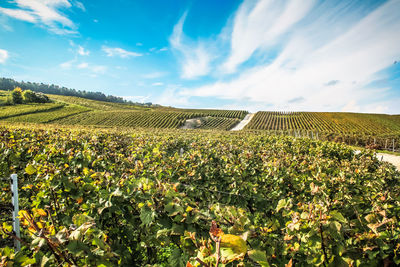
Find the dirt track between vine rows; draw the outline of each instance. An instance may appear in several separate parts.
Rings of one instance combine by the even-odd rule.
[[[388,162],[392,164],[400,171],[400,156],[393,155],[391,154],[382,153],[378,153],[376,154],[378,159],[384,161]]]

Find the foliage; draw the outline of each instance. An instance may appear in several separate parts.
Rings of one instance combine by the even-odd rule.
[[[0,89],[12,91],[16,87],[22,88],[24,90],[30,90],[41,93],[46,94],[54,94],[68,96],[73,96],[102,101],[110,102],[115,103],[125,103],[146,106],[152,106],[152,103],[140,104],[142,103],[134,103],[130,101],[127,101],[120,97],[109,95],[105,95],[104,93],[98,92],[84,91],[66,88],[67,87],[62,87],[53,84],[49,85],[49,84],[26,82],[18,82],[12,79],[8,78],[0,78]]]
[[[2,264],[54,266],[58,263],[63,265],[132,266],[156,265],[161,266],[200,266],[198,258],[207,266],[219,260],[220,266],[252,266],[256,263],[262,266],[306,265],[343,266],[380,266],[400,263],[400,202],[400,175],[391,164],[381,162],[368,150],[356,155],[351,148],[339,144],[280,136],[271,136],[260,133],[238,133],[144,130],[125,133],[102,130],[29,129],[14,127],[4,128],[0,128],[0,177],[7,177],[13,172],[19,175],[21,216],[23,221],[22,238],[25,243],[21,252],[16,254],[8,246],[0,249]],[[4,238],[9,237],[9,222],[2,216],[1,231]],[[2,203],[10,201],[10,190],[2,190],[0,197]],[[9,188],[8,182],[1,182],[1,188]]]
[[[11,96],[12,94],[12,100],[14,104],[22,104],[23,100],[22,95],[22,89],[18,87],[17,87],[12,91]]]
[[[41,93],[36,93],[30,90],[26,90],[22,92],[22,97],[24,102],[27,103],[46,103],[50,102],[50,99],[45,95]]]

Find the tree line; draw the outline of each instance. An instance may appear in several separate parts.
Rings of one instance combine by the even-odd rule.
[[[110,95],[106,95],[100,92],[93,92],[89,91],[72,89],[52,84],[51,85],[42,83],[28,82],[21,81],[21,82],[16,81],[10,78],[0,78],[0,89],[5,90],[11,91],[18,87],[24,90],[31,90],[35,92],[40,92],[46,94],[50,94],[79,97],[94,100],[116,103],[133,104],[138,105],[151,106],[152,104],[151,102],[147,103],[139,103],[125,100],[121,97]]]

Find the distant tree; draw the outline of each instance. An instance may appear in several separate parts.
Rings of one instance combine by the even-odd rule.
[[[12,92],[12,99],[14,104],[22,104],[23,100],[22,95],[22,89],[20,87],[16,87]]]
[[[25,103],[46,103],[50,102],[49,98],[45,95],[41,93],[36,93],[30,90],[25,90],[24,92],[23,90],[22,96]]]
[[[26,90],[22,92],[23,101],[26,103],[33,103],[37,102],[37,98],[35,93],[33,91],[29,90]]]

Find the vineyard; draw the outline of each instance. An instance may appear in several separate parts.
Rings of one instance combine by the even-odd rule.
[[[303,112],[257,112],[245,129],[250,130],[266,130],[274,134],[279,131],[285,134],[296,136],[306,136],[312,138],[319,137],[317,139],[340,142],[344,142],[351,145],[366,146],[370,146],[374,148],[388,149],[392,146],[394,141],[399,148],[400,138],[400,115],[371,114],[353,113],[345,113]]]
[[[369,114],[355,113],[344,113],[304,112],[257,112],[252,121],[247,125],[247,129],[266,130],[289,130],[298,129],[323,132],[350,133],[362,133],[368,135],[386,134],[396,132],[400,132],[400,115]]]
[[[47,103],[45,104],[31,104],[12,106],[0,106],[0,119],[6,119],[19,116],[49,111],[54,111],[59,109],[63,107],[63,105],[61,104]]]
[[[81,114],[76,116],[66,118],[54,122],[61,125],[91,125],[119,127],[150,128],[171,128],[175,129],[181,126],[189,119],[208,116],[209,118],[205,120],[205,124],[199,128],[212,129],[217,129],[226,130],[233,126],[240,121],[240,118],[245,116],[245,112],[229,111],[217,111],[197,110],[197,112],[182,110],[184,111],[149,111],[143,112],[121,111],[94,112]],[[234,116],[240,116],[239,118],[235,118]]]
[[[236,118],[216,117],[206,117],[203,124],[199,127],[199,129],[203,129],[212,130],[216,129],[221,130],[229,130],[231,129],[240,122],[240,119]]]
[[[0,106],[0,119],[12,123],[50,123],[60,125],[74,125],[104,127],[152,128],[161,128],[176,129],[181,127],[187,119],[202,118],[203,124],[199,125],[198,129],[228,130],[233,127],[243,119],[247,113],[246,111],[232,110],[190,109],[181,109],[165,107],[148,107],[136,105],[106,102],[92,100],[69,96],[49,95],[50,99],[55,103],[41,104],[28,104],[8,106]],[[6,92],[0,91],[6,96]]]
[[[0,128],[0,177],[7,177],[12,173],[18,174],[20,187],[20,204],[22,251],[16,254],[10,246],[0,248],[1,265],[72,266],[305,266],[394,266],[400,264],[400,174],[392,165],[378,160],[371,151],[364,150],[357,154],[351,148],[341,144],[283,136],[272,136],[267,133],[229,132],[200,132],[176,130],[137,130],[124,133],[108,130],[38,128],[34,129],[8,126]],[[9,182],[1,180],[1,207],[10,202]],[[12,227],[2,215],[1,233],[4,240],[12,240]]]
[[[21,115],[10,117],[3,120],[10,122],[14,122],[43,123],[48,123],[59,120],[68,118],[69,116],[80,114],[90,110],[81,106],[70,105],[61,106],[55,110],[44,110],[40,112],[33,112],[25,115]]]

